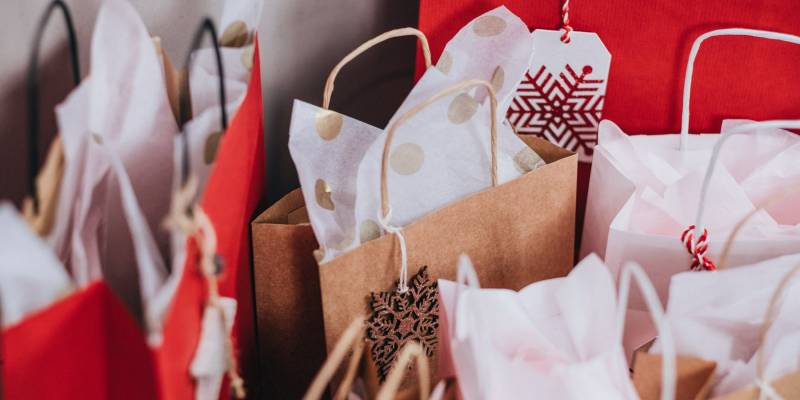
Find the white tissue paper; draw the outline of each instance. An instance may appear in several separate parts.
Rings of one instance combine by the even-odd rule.
[[[324,253],[321,263],[381,235],[378,214],[380,199],[380,168],[385,132],[346,116],[296,100],[290,131],[290,150],[298,172],[311,224]],[[403,226],[428,213],[470,194],[491,186],[489,103],[486,90],[480,87],[442,98],[400,126],[396,133],[390,156],[389,190],[392,201],[392,225]],[[504,7],[499,7],[476,19],[460,30],[448,44],[436,68],[429,68],[407,97],[387,126],[406,111],[446,88],[468,79],[482,79],[490,82],[496,91],[498,100],[498,179],[501,184],[544,164],[541,158],[521,141],[503,120],[519,81],[529,64],[533,52],[531,35],[524,23]]]
[[[7,327],[21,320],[31,313],[44,308],[70,292],[72,285],[69,275],[48,244],[37,236],[11,203],[3,202],[0,205],[0,275],[0,312],[2,327]]]

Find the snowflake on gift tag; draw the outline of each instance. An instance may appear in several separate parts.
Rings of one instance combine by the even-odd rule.
[[[439,307],[437,295],[437,282],[430,280],[426,267],[422,267],[418,273],[412,278],[405,293],[401,293],[395,289],[385,292],[371,293],[369,306],[372,313],[367,322],[366,336],[370,344],[371,356],[377,367],[379,379],[383,382],[394,364],[400,349],[409,341],[416,341],[421,345],[428,357],[433,356],[437,344],[438,316]]]
[[[564,70],[556,76],[546,70],[545,66],[541,66],[533,76],[529,70],[525,75],[507,112],[507,118],[518,134],[534,134],[569,150],[577,152],[581,161],[591,161],[594,146],[597,141],[597,131],[602,112],[605,95],[604,79],[589,79],[593,69],[590,65],[584,66],[578,74],[568,63]]]

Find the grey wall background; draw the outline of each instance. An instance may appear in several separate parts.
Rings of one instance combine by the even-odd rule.
[[[296,174],[288,152],[287,137],[292,101],[297,98],[320,105],[324,83],[330,69],[348,52],[373,36],[395,27],[416,26],[418,10],[417,0],[265,0],[259,31],[261,53],[267,169],[267,190],[264,197],[270,204],[297,185]],[[18,203],[25,194],[27,174],[25,71],[35,26],[49,0],[2,0],[0,6],[0,141],[0,199],[11,199]],[[375,48],[346,67],[337,79],[331,108],[382,127],[411,88],[416,44],[406,37]],[[140,13],[151,34],[162,38],[162,44],[173,60],[182,60],[196,25],[202,16],[219,17],[224,0],[129,0]],[[42,157],[56,129],[52,110],[67,94],[71,88],[65,29],[60,18],[54,18],[46,31],[40,59],[41,63]],[[78,36],[82,76],[89,74],[90,41],[96,15],[103,0],[65,0],[71,9]]]

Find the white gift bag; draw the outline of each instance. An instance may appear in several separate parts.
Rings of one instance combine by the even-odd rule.
[[[66,270],[49,245],[43,241],[33,232],[28,224],[9,202],[1,202],[0,207],[0,256],[0,314],[2,318],[0,325],[4,328],[21,320],[29,314],[45,307],[69,293],[72,287],[71,280]]]
[[[644,272],[637,265],[628,265],[623,271],[618,299],[612,277],[597,255],[590,255],[579,263],[568,276],[534,283],[518,292],[502,289],[480,289],[475,272],[465,255],[460,262],[458,283],[439,279],[440,303],[443,307],[440,331],[440,373],[455,375],[462,399],[526,398],[535,393],[537,397],[552,399],[639,399],[629,376],[629,369],[623,351],[622,340],[631,277],[648,296],[648,304],[666,344],[670,343],[670,334],[658,299]],[[675,358],[664,356],[662,399],[674,399]],[[665,345],[665,353],[669,354],[670,347]]]
[[[792,125],[750,125],[724,129],[725,135],[714,134],[690,136],[688,132],[690,90],[693,65],[701,43],[709,37],[732,35],[760,37],[800,44],[800,37],[785,34],[736,28],[713,31],[700,36],[694,43],[690,54],[684,88],[681,134],[628,136],[612,123],[605,120],[601,125],[592,170],[581,250],[580,255],[598,252],[616,275],[624,262],[636,261],[647,271],[662,300],[666,301],[670,276],[700,264],[709,266],[718,258],[722,246],[736,223],[757,208],[751,195],[761,199],[786,191],[774,178],[792,168],[786,163],[772,167],[770,161],[781,154],[783,149],[798,143],[798,138],[788,132],[777,132],[773,128],[786,128]],[[800,251],[800,230],[794,225],[781,225],[766,212],[760,212],[751,219],[728,258],[730,266],[744,265],[782,255]],[[642,298],[637,291],[631,301],[631,324],[642,328],[629,330],[626,347],[629,352],[648,341],[654,332],[647,325]],[[711,180],[706,177],[715,147],[722,138],[729,136],[735,130],[752,130],[751,135],[734,137],[726,147]],[[773,177],[771,185],[760,185],[758,176]],[[699,198],[702,191],[707,193],[706,205],[701,207]],[[693,224],[702,225],[702,229],[687,229]],[[788,178],[783,185],[792,183]],[[782,216],[783,221],[792,220]]]

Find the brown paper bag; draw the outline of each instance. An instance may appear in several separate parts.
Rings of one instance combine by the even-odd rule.
[[[404,227],[399,234],[385,235],[362,245],[319,266],[326,342],[329,351],[355,316],[366,313],[370,317],[370,294],[376,308],[387,306],[369,318],[368,329],[373,337],[367,347],[383,377],[387,374],[400,348],[407,342],[413,340],[421,342],[428,356],[435,354],[438,308],[435,304],[435,283],[437,279],[455,280],[458,256],[466,253],[479,265],[492,266],[478,271],[479,278],[487,287],[506,288],[518,290],[532,282],[566,275],[573,263],[577,160],[576,154],[534,137],[524,137],[526,144],[543,158],[547,164],[507,183],[481,191],[431,213]],[[397,126],[425,106],[440,98],[476,85],[484,86],[493,98],[492,85],[482,81],[469,81],[447,89],[400,116],[387,132],[383,164],[383,172],[388,164],[386,154]],[[384,172],[381,188],[384,218],[388,212],[388,203],[386,176]],[[411,289],[403,295],[397,292],[398,278],[404,275]],[[493,117],[491,133],[496,139],[496,128]],[[405,258],[402,253],[407,254],[407,269],[400,266]],[[492,140],[492,151],[496,154],[496,140]],[[493,161],[493,177],[497,166]],[[402,252],[403,242],[407,251]]]
[[[716,366],[716,362],[703,360],[698,358],[678,356],[676,360],[676,399],[695,400],[705,400],[708,396],[713,383],[714,373]],[[642,400],[659,400],[661,391],[662,363],[662,356],[643,352],[636,352],[633,379],[634,385]]]
[[[325,359],[325,353],[318,269],[313,253],[318,245],[308,221],[301,190],[297,188],[258,216],[251,224],[254,266],[254,275],[257,316],[257,327],[261,373],[261,396],[267,398],[299,398],[306,390],[318,369]]]

